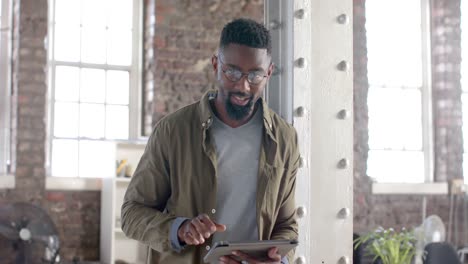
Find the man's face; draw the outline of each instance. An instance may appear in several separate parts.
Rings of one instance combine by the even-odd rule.
[[[213,56],[212,61],[218,83],[219,89],[218,95],[223,103],[230,118],[240,120],[252,114],[253,107],[262,94],[266,84],[272,72],[273,68],[270,56],[268,56],[266,49],[259,49],[237,44],[230,44],[221,51],[220,51],[217,56]]]

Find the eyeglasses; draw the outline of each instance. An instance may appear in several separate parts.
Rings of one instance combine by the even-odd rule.
[[[217,56],[219,62],[227,67],[227,69],[225,70],[221,68],[224,74],[227,79],[233,82],[237,82],[243,78],[243,76],[247,76],[247,80],[249,84],[253,85],[257,85],[261,83],[265,77],[267,77],[263,71],[251,71],[247,73],[244,73],[237,69],[230,67],[223,62],[220,57],[221,56]]]

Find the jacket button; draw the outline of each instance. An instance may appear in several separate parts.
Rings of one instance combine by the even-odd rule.
[[[213,214],[217,213],[216,212],[216,209],[212,209],[211,212]]]
[[[210,246],[206,246],[206,250],[209,251],[210,250]]]

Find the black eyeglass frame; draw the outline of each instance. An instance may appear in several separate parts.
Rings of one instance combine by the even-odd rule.
[[[268,75],[264,75],[258,74],[262,72],[260,71],[252,71],[245,73],[237,69],[235,69],[224,63],[221,59],[219,55],[215,56],[220,63],[230,68],[225,70],[221,66],[221,71],[223,72],[225,77],[230,81],[235,83],[236,82],[240,81],[244,76],[247,76],[247,80],[250,85],[258,85],[263,81],[265,77],[268,77]],[[234,75],[229,75],[227,72],[230,71],[237,74],[239,76],[234,79],[233,80]],[[257,77],[259,77],[259,81],[254,83],[253,79]]]

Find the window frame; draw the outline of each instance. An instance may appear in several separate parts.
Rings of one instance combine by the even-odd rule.
[[[55,6],[56,0],[49,0],[49,13],[48,26],[49,38],[48,63],[48,84],[49,88],[48,97],[48,129],[47,134],[48,142],[47,147],[46,170],[47,176],[46,189],[98,189],[100,180],[97,174],[94,178],[82,177],[78,175],[71,177],[52,176],[52,143],[54,139],[70,139],[78,141],[83,140],[113,142],[120,142],[139,143],[144,142],[148,139],[142,134],[142,86],[141,82],[142,78],[142,55],[143,13],[143,4],[138,0],[132,0],[133,8],[132,24],[134,29],[132,31],[132,61],[130,66],[123,66],[77,62],[57,61],[54,59],[55,29]],[[99,69],[108,70],[124,70],[129,72],[130,91],[129,92],[129,136],[128,140],[120,139],[92,139],[84,137],[74,137],[72,138],[58,137],[53,136],[54,126],[54,110],[55,74],[56,66],[71,66],[81,68]],[[67,179],[71,179],[78,184],[66,185]],[[92,182],[92,186],[88,186],[87,182]],[[49,180],[52,177],[53,181]]]
[[[421,186],[421,184],[434,183],[434,144],[433,127],[432,104],[432,97],[431,46],[430,2],[430,0],[420,0],[421,16],[421,57],[422,67],[421,71],[422,75],[421,98],[421,105],[422,151],[424,159],[424,182],[413,183],[405,182],[401,183],[387,182],[375,182],[373,185],[373,190],[383,190],[384,193],[390,193],[394,192],[399,193],[402,191],[401,185],[408,185]],[[374,150],[369,147],[369,151]]]
[[[468,12],[463,13],[464,7],[468,9],[468,5],[467,1],[461,1],[460,12],[461,24],[460,22],[461,32],[460,46],[461,48],[461,63],[460,72],[461,80],[460,78],[461,85],[462,99],[464,96],[468,97],[468,87],[464,88],[464,84],[468,85],[468,50],[463,50],[463,43],[468,44]],[[465,160],[465,157],[468,157],[468,149],[463,148],[463,157],[462,168],[465,168],[464,163],[467,162],[468,164],[468,160]],[[468,190],[468,171],[463,169],[463,176],[464,182]],[[464,128],[468,130],[468,124],[463,124],[462,129],[462,137]],[[462,116],[468,113],[463,113],[463,99],[462,102]],[[463,138],[463,141],[468,140],[467,138]],[[464,56],[462,55],[466,55],[466,59]],[[464,28],[465,25],[467,28]],[[463,74],[466,73],[466,76]]]
[[[12,0],[3,0],[0,2],[1,8],[0,35],[0,147],[0,176],[6,176],[11,174],[13,169],[11,165],[11,96],[12,92],[11,83],[11,69],[12,27]]]

